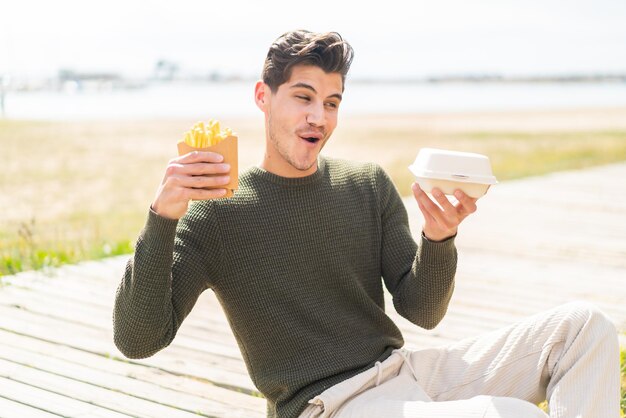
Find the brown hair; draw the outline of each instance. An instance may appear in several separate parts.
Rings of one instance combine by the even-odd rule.
[[[295,30],[282,35],[270,46],[264,65],[262,75],[263,82],[269,86],[272,92],[276,92],[279,86],[284,83],[290,78],[292,68],[297,65],[311,65],[319,67],[327,73],[340,73],[342,77],[342,86],[345,85],[345,79],[352,61],[354,53],[352,48],[337,32],[315,33],[305,30]]]

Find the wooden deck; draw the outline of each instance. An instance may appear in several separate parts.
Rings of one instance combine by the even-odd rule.
[[[125,360],[112,343],[111,310],[115,290],[127,256],[61,268],[47,273],[28,272],[4,279],[8,284],[0,289],[0,417],[62,416],[81,417],[180,417],[201,416],[254,418],[264,416],[265,404],[251,382],[221,309],[212,293],[206,291],[171,346],[149,359],[134,361]],[[464,224],[457,240],[460,258],[456,290],[447,317],[434,331],[422,331],[396,315],[390,302],[387,309],[403,330],[409,347],[427,347],[442,344],[508,324],[525,316],[574,299],[592,301],[606,311],[623,332],[626,328],[626,163],[581,171],[562,173],[496,185],[480,203],[478,212]],[[414,233],[419,231],[419,216],[415,201],[406,199]]]

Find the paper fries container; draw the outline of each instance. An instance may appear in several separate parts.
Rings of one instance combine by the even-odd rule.
[[[452,195],[458,188],[471,197],[478,198],[484,195],[490,186],[498,183],[494,175],[493,177],[491,166],[487,156],[479,154],[444,150],[429,148],[423,148],[419,152],[414,162],[408,169],[414,174],[417,182],[424,191],[430,193],[434,187],[441,189],[444,194]]]
[[[226,186],[217,186],[211,188],[227,188],[227,193],[224,197],[231,197],[233,193],[238,187],[238,138],[235,136],[229,136],[212,147],[200,148],[191,147],[183,141],[178,142],[178,152],[179,156],[195,151],[208,151],[217,153],[222,155],[224,158],[223,162],[230,164],[231,168],[230,175],[231,180]]]

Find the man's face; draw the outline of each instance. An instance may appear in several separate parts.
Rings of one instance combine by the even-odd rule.
[[[338,73],[326,73],[319,67],[308,65],[301,65],[293,67],[290,79],[278,87],[276,92],[272,93],[267,85],[261,82],[257,84],[256,97],[257,105],[265,112],[266,128],[266,152],[262,166],[268,171],[286,177],[301,177],[312,174],[317,170],[317,157],[337,125],[338,110],[342,95],[342,76]]]

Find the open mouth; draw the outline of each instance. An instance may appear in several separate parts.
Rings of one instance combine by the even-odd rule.
[[[303,132],[299,132],[298,135],[300,138],[311,144],[316,144],[319,142],[323,139],[323,134],[320,132],[309,131],[305,131]]]

